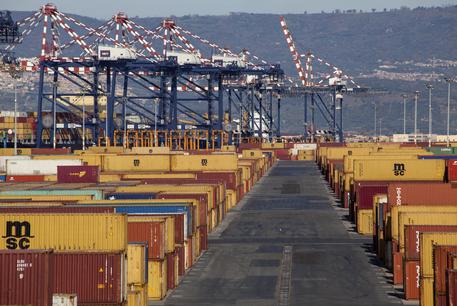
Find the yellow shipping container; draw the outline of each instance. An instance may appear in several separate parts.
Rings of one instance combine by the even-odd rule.
[[[373,233],[373,213],[372,209],[361,209],[357,211],[357,230],[359,234],[366,235],[372,235]]]
[[[147,245],[140,243],[129,243],[127,250],[128,261],[127,274],[127,282],[128,286],[133,285],[143,286],[147,281],[147,274],[146,276],[147,268]]]
[[[0,148],[0,156],[13,156],[14,154],[14,148]],[[17,155],[31,155],[31,148],[18,148],[17,151]]]
[[[261,149],[284,149],[285,147],[284,143],[262,143],[261,145]]]
[[[434,277],[433,254],[433,246],[440,245],[457,245],[457,233],[447,232],[422,232],[419,239],[420,243],[420,262],[421,276],[426,277]]]
[[[167,292],[167,267],[166,263],[163,259],[162,261],[148,261],[148,279],[147,290],[148,300],[162,300],[166,296]]]
[[[30,249],[34,250],[39,249],[53,249],[57,252],[80,251],[103,251],[124,252],[127,248],[127,216],[119,214],[73,214],[0,214],[0,249]]]
[[[170,178],[177,179],[193,179],[196,177],[196,173],[127,173],[129,174],[124,174],[122,175],[122,179],[134,180],[153,179],[159,178],[162,179],[166,179]]]
[[[130,286],[128,289],[128,295],[127,306],[146,306],[148,305],[147,300],[147,286]]]
[[[427,206],[421,205],[407,206],[404,205],[400,206],[392,206],[390,211],[391,237],[387,237],[394,239],[398,242],[400,238],[399,233],[400,229],[399,218],[399,214],[402,213],[426,212],[431,213],[450,213],[452,214],[457,213],[457,206],[441,206],[433,205]],[[401,228],[402,232],[405,228]]]
[[[171,156],[171,171],[220,171],[225,170],[232,171],[237,169],[238,164],[238,160],[237,155],[233,154],[226,154],[222,155],[175,155]]]
[[[354,181],[443,181],[445,173],[445,160],[414,160],[397,158],[390,160],[354,160]]]
[[[224,145],[226,146],[222,146],[221,149],[222,152],[236,152],[236,146],[234,145]]]
[[[166,172],[170,171],[170,156],[168,155],[104,155],[102,162],[102,171],[125,172],[131,171],[138,172],[148,172],[157,171]]]
[[[259,158],[263,158],[263,152],[260,150],[243,150],[242,153],[242,158],[248,158],[248,159],[252,158],[256,159]]]
[[[405,232],[404,230],[406,225],[453,225],[451,226],[457,225],[457,212],[442,212],[428,211],[426,212],[404,212],[400,213],[398,219],[399,224],[398,227],[399,237],[398,239],[400,252],[404,253],[405,249]]]
[[[432,277],[422,277],[422,275],[421,274],[420,285],[420,306],[434,306],[434,278]]]
[[[108,183],[117,182],[121,181],[121,176],[120,174],[116,174],[100,173],[100,177],[99,179],[100,183]]]
[[[120,153],[124,153],[126,149],[125,149],[122,147],[98,147],[92,146],[87,148],[87,151],[90,151],[94,153],[114,153],[118,154]]]
[[[144,155],[151,154],[169,154],[170,152],[170,148],[168,147],[134,147],[132,148],[131,149],[131,153],[134,154],[146,154]]]
[[[165,221],[165,253],[173,253],[175,250],[175,230],[174,217],[168,216],[140,216],[128,215],[128,223],[137,222],[148,222],[161,221]]]
[[[369,155],[370,152],[372,152],[372,148],[369,147],[365,148],[358,148],[338,147],[330,147],[327,152],[326,159],[329,160],[342,159],[346,155]]]

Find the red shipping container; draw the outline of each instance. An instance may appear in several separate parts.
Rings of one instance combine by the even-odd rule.
[[[55,256],[53,293],[76,294],[78,298],[78,304],[122,304],[126,299],[125,285],[126,279],[126,258],[124,253],[56,253]]]
[[[420,260],[407,260],[404,264],[405,268],[404,269],[405,274],[403,280],[403,287],[405,294],[405,300],[418,300],[420,297]]]
[[[31,150],[31,154],[34,155],[62,155],[71,154],[71,149],[69,148],[55,148],[57,149],[49,148],[32,148]]]
[[[209,180],[213,179],[219,181],[221,181],[225,183],[227,189],[236,190],[236,185],[237,181],[236,178],[237,174],[234,170],[233,172],[196,172],[197,180],[203,179],[205,180]]]
[[[403,205],[453,205],[457,204],[457,186],[452,184],[447,184],[439,182],[390,182],[388,188],[388,201],[389,205],[394,205],[398,206]]]
[[[24,305],[45,306],[52,305],[53,269],[53,264],[54,254],[50,251],[0,251],[0,305]]]
[[[373,208],[373,197],[377,194],[387,194],[387,188],[388,184],[384,182],[385,183],[377,182],[355,182],[355,191],[356,195],[355,196],[356,204],[358,209],[369,209]]]
[[[185,251],[183,246],[177,246],[176,249],[177,258],[178,262],[178,274],[179,276],[183,276],[185,273]]]
[[[168,253],[164,256],[166,257],[167,271],[167,289],[170,290],[175,288],[175,253]]]
[[[406,260],[419,260],[420,256],[420,245],[419,234],[422,232],[457,232],[457,226],[441,225],[406,225],[404,231],[405,229],[405,256]]]
[[[208,250],[208,230],[206,225],[204,226],[200,226],[199,229],[198,233],[200,236],[200,248],[199,253],[201,254],[203,251]]]
[[[403,255],[402,253],[393,251],[393,257],[392,255],[393,261],[393,283],[394,285],[398,285],[403,283]],[[392,249],[394,248],[392,245]]]
[[[447,164],[448,168],[448,181],[451,182],[456,182],[457,180],[457,160],[449,160]]]
[[[164,251],[165,249],[165,221],[155,222],[128,222],[128,242],[146,242],[148,245],[148,259],[157,260],[164,259],[165,255]]]
[[[43,175],[22,175],[20,176],[6,176],[6,182],[8,183],[12,183],[12,182],[16,183],[29,182],[44,182],[45,176]]]
[[[453,267],[448,267],[448,254],[457,252],[457,246],[438,246],[433,246],[433,262],[434,274],[435,298],[440,295],[445,295],[446,291],[446,270]]]
[[[447,290],[448,295],[447,300],[449,301],[448,305],[451,306],[457,306],[457,270],[448,270],[448,292]]]
[[[99,183],[99,166],[57,166],[57,182],[60,183]]]

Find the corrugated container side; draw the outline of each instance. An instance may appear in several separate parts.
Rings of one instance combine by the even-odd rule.
[[[55,281],[53,291],[57,293],[76,294],[78,298],[78,303],[83,304],[118,304],[123,303],[126,299],[126,277],[127,267],[125,253],[98,253],[87,252],[83,253],[56,253],[55,260],[54,277]]]
[[[412,205],[429,205],[435,203],[443,205],[446,204],[455,204],[457,196],[457,186],[452,184],[447,184],[440,182],[410,182],[406,183],[398,182],[390,182],[388,188],[388,200],[391,206]]]
[[[420,264],[419,260],[407,260],[404,264],[404,268],[403,287],[405,294],[405,300],[418,300],[420,296]]]
[[[148,249],[148,245],[145,241],[144,243],[129,243],[128,246],[127,257],[128,255],[128,269],[127,285],[132,285],[141,286],[147,283],[147,276]]]
[[[434,278],[434,282],[435,302],[443,298],[441,297],[446,295],[446,271],[448,268],[447,264],[448,262],[448,253],[457,252],[457,245],[455,246],[433,246],[433,256]]]
[[[444,181],[445,173],[445,162],[442,160],[410,160],[398,158],[390,160],[356,160],[354,163],[354,181],[371,181],[375,180],[398,181]]]
[[[127,247],[127,217],[119,214],[86,214],[64,213],[60,214],[50,213],[48,214],[0,214],[0,249],[53,249],[57,252],[82,251],[125,251]]]
[[[148,300],[162,300],[166,296],[167,292],[167,265],[165,260],[158,261],[148,261],[148,284],[147,288],[148,294]]]
[[[435,232],[425,232],[420,234],[420,247],[421,245],[420,254],[421,271],[423,277],[428,277],[433,279],[434,275],[433,262],[433,247],[437,245],[457,245],[457,233]]]
[[[457,226],[443,225],[404,225],[404,252],[406,260],[419,260],[420,252],[420,242],[419,238],[421,233],[426,232],[452,232],[457,231]],[[457,217],[457,215],[452,216],[442,216],[441,219],[447,218],[449,219],[453,219]],[[419,224],[423,224],[423,223],[419,221]],[[402,251],[401,246],[400,247],[400,251]],[[457,221],[453,222],[457,224]]]
[[[52,304],[52,289],[54,282],[53,276],[54,258],[53,253],[49,251],[0,251],[0,305],[24,305],[47,306]]]
[[[57,175],[57,166],[79,166],[83,164],[80,160],[62,159],[60,160],[7,160],[7,176],[28,175]]]
[[[99,183],[99,166],[57,166],[57,182],[60,183]]]
[[[148,259],[152,259],[159,260],[164,258],[165,254],[165,221],[158,221],[152,222],[128,222],[128,238],[129,242],[146,242],[148,245]]]
[[[454,270],[448,270],[448,295],[447,299],[449,302],[449,306],[456,306],[457,304],[457,270],[452,269]]]

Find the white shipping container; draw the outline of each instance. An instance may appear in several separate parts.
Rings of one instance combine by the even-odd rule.
[[[30,160],[31,158],[31,156],[19,155],[15,156],[0,156],[0,172],[6,172],[7,170],[6,163],[7,165],[7,160]]]
[[[301,150],[316,150],[317,148],[317,144],[313,143],[304,143],[300,144],[294,144],[294,149]]]
[[[7,164],[6,169],[7,175],[57,175],[57,166],[77,166],[82,165],[82,160],[76,160],[62,159],[60,160],[7,160]]]
[[[74,294],[54,294],[53,296],[53,300],[52,305],[55,306],[77,306],[77,296]]]

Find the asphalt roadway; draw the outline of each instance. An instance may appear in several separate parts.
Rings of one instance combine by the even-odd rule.
[[[236,209],[232,210],[222,225],[210,236],[209,249],[184,278],[179,287],[172,292],[162,304],[167,305],[243,305],[250,306],[265,305],[360,306],[364,305],[376,306],[397,305],[401,304],[401,300],[391,284],[385,270],[379,266],[370,250],[371,238],[360,236],[352,230],[350,225],[345,219],[346,212],[338,207],[321,176],[314,162],[282,161],[274,166],[266,176],[262,178]]]

